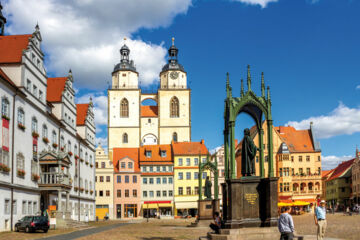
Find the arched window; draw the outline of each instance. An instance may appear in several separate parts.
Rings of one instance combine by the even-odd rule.
[[[86,151],[85,156],[85,161],[89,160],[88,159],[88,153]]]
[[[75,143],[74,148],[74,154],[77,155],[78,153],[77,149],[77,145]]]
[[[17,163],[16,161],[17,165],[17,170],[24,170],[25,168],[25,159],[23,154],[21,153],[17,153],[16,159]]]
[[[18,124],[20,124],[24,126],[25,124],[25,114],[23,109],[21,108],[19,108],[18,111],[18,120],[17,118]]]
[[[48,129],[46,125],[44,123],[42,130],[42,134],[43,138],[48,138]]]
[[[128,137],[127,133],[124,133],[123,136],[123,143],[128,143]]]
[[[9,118],[10,108],[8,99],[4,97],[2,100],[2,116]]]
[[[172,140],[175,142],[179,141],[178,140],[178,137],[176,132],[174,132],[172,136]]]
[[[179,102],[178,98],[174,96],[170,101],[170,117],[173,118],[179,117]]]
[[[125,98],[121,100],[120,107],[120,117],[127,118],[125,117],[129,117],[129,109],[128,100]]]
[[[60,141],[60,146],[61,148],[65,146],[64,138],[65,137],[61,136]]]
[[[68,151],[71,151],[71,143],[72,142],[68,141]]]
[[[57,140],[57,135],[55,131],[53,131],[52,134],[52,143],[56,144]]]
[[[34,116],[32,119],[32,132],[38,133],[38,123],[36,118]]]

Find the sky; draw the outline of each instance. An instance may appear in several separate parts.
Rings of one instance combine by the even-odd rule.
[[[360,1],[348,0],[144,0],[3,0],[3,12],[7,19],[6,34],[32,33],[37,22],[43,38],[42,48],[45,53],[45,63],[49,77],[66,76],[69,69],[73,72],[78,103],[87,102],[91,95],[95,108],[95,119],[97,130],[97,143],[107,146],[107,92],[113,68],[120,58],[119,49],[125,42],[131,48],[130,57],[136,63],[142,89],[155,89],[159,81],[159,74],[167,59],[167,50],[171,43],[171,38],[175,36],[175,44],[179,49],[179,61],[184,67],[188,75],[188,84],[191,89],[191,101],[192,141],[204,140],[210,150],[223,144],[223,119],[226,73],[229,72],[234,96],[240,96],[240,78],[246,78],[246,66],[251,65],[252,89],[260,95],[260,75],[264,72],[266,85],[270,86],[274,126],[289,125],[299,129],[307,129],[313,121],[316,135],[321,144],[324,170],[332,168],[342,161],[352,158],[360,141],[360,81],[359,77],[360,35],[359,27],[360,17]],[[240,114],[236,122],[236,138],[242,138],[243,129],[254,124],[248,116]]]

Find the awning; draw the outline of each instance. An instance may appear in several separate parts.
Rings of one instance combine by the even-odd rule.
[[[157,209],[158,208],[158,204],[143,204],[143,209]]]
[[[168,208],[172,208],[173,205],[170,203],[160,203],[158,204],[159,208],[166,208],[164,207]]]
[[[198,203],[196,202],[175,202],[175,205],[177,209],[189,209],[198,208]]]

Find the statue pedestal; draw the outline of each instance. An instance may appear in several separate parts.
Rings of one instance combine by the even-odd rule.
[[[208,200],[204,199],[206,200],[198,200],[198,220],[212,220],[215,212],[219,212],[219,200],[211,200],[213,199]]]
[[[244,177],[240,179],[227,180],[223,195],[223,205],[225,225],[226,228],[260,227],[269,226],[277,226],[277,182],[278,178],[265,178],[261,179],[260,177]]]

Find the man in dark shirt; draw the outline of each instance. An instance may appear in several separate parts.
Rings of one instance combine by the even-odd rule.
[[[219,212],[215,212],[214,215],[214,223],[212,223],[210,224],[210,228],[217,234],[221,233],[220,232],[221,224],[221,218],[219,216]]]

